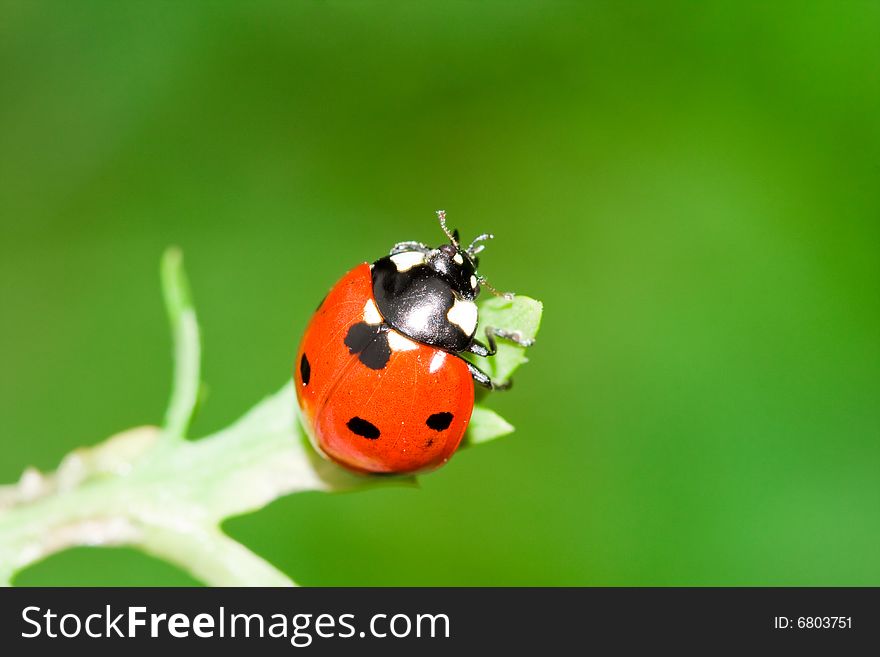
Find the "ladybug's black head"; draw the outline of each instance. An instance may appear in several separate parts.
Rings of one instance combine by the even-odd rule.
[[[444,244],[429,253],[426,258],[426,264],[444,279],[462,298],[473,300],[479,292],[479,280],[477,276],[475,264],[466,251],[460,249],[452,244]]]
[[[446,227],[445,211],[438,211],[438,218],[443,229],[450,241],[438,247],[429,253],[426,258],[426,264],[435,271],[457,292],[465,299],[473,300],[479,293],[482,279],[477,273],[478,258],[475,256],[486,247],[478,243],[493,238],[492,234],[483,234],[478,237],[465,249],[460,246],[457,231],[451,231]]]

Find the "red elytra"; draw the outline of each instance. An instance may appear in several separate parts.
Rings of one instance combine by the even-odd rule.
[[[295,386],[304,424],[315,447],[330,459],[352,470],[368,473],[411,473],[434,469],[444,464],[459,446],[473,411],[474,389],[472,374],[464,360],[438,348],[410,340],[389,328],[390,355],[382,368],[367,367],[345,341],[353,326],[362,325],[375,306],[370,265],[364,263],[349,272],[332,289],[310,321],[297,354],[294,370]]]

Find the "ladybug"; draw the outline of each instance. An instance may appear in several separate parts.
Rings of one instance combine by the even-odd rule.
[[[477,272],[478,254],[493,235],[481,234],[466,249],[460,246],[457,232],[448,230],[443,210],[437,217],[449,241],[434,249],[418,242],[401,242],[372,264],[362,263],[350,271],[331,289],[312,317],[298,350],[294,368],[294,383],[304,425],[316,450],[348,469],[364,473],[402,474],[431,470],[445,464],[460,444],[473,411],[474,382],[488,389],[507,388],[509,383],[500,384],[463,357],[464,352],[484,357],[496,354],[496,337],[529,346],[517,333],[485,327],[486,345],[475,338],[480,317],[475,301],[483,285],[495,292]]]

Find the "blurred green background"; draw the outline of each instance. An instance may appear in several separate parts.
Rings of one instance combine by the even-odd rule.
[[[540,340],[512,390],[491,401],[518,429],[513,436],[460,454],[416,490],[393,488],[351,494],[291,496],[225,526],[229,532],[305,585],[880,585],[880,3],[302,2],[2,2],[0,11],[0,481],[14,481],[26,464],[52,469],[65,452],[134,425],[161,421],[172,365],[156,269],[168,244],[183,246],[204,331],[204,374],[211,392],[194,432],[204,434],[225,425],[286,380],[304,323],[327,288],[354,263],[377,258],[399,239],[440,242],[433,212],[442,207],[466,237],[490,229],[498,236],[482,258],[482,271],[495,285],[541,298],[546,310]],[[51,558],[19,575],[19,584],[189,584],[194,580],[172,567],[127,549],[78,549]]]

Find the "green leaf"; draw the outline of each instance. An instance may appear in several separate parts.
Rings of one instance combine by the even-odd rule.
[[[478,405],[474,408],[468,428],[463,440],[462,447],[477,445],[510,434],[515,428],[493,410]]]
[[[516,296],[511,298],[501,297],[492,297],[480,304],[480,327],[484,333],[487,326],[513,333],[526,342],[535,341],[542,315],[542,303],[526,296]],[[484,403],[491,400],[493,395],[486,395],[481,393],[475,406],[468,428],[462,443],[462,447],[481,444],[514,432],[514,427],[495,412],[485,407]],[[515,370],[528,361],[525,353],[527,348],[505,339],[498,339],[496,356],[484,358],[468,355],[469,360],[486,372],[495,382],[502,383],[508,382]]]
[[[515,333],[523,340],[533,341],[537,335],[542,315],[542,303],[529,297],[519,295],[509,299],[504,297],[492,297],[482,303],[479,310],[480,326],[477,337],[489,327]],[[526,348],[503,338],[497,340],[497,354],[489,358],[475,358],[471,360],[499,383],[507,383],[515,370],[528,361],[525,354]]]

